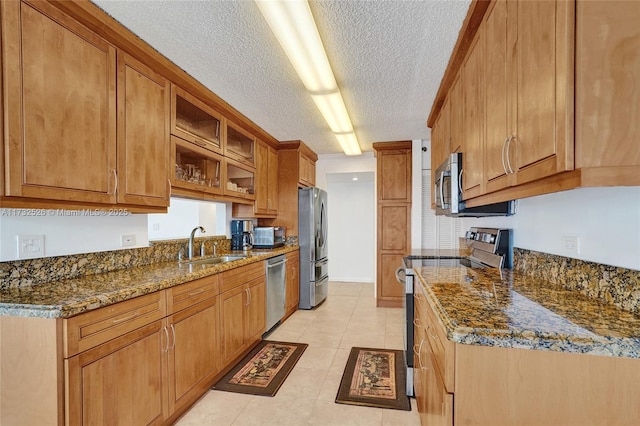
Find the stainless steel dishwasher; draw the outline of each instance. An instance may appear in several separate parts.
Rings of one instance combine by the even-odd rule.
[[[285,291],[286,269],[286,259],[285,255],[281,255],[266,260],[266,332],[268,333],[283,318],[285,311]]]

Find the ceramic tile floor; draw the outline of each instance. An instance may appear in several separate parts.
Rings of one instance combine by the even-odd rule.
[[[177,426],[206,425],[340,425],[420,425],[415,402],[411,397],[412,412],[337,404],[334,401],[351,347],[355,346],[402,349],[402,309],[376,308],[373,294],[375,285],[368,283],[329,282],[329,296],[322,305],[311,311],[299,310],[267,337],[271,340],[309,343],[308,347],[275,397],[254,396],[220,391],[209,391],[177,422]]]

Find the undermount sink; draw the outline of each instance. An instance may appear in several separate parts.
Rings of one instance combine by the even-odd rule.
[[[188,262],[189,264],[194,265],[212,265],[225,263],[243,259],[244,259],[248,256],[242,255],[226,255],[224,256],[219,256],[211,258],[196,260]]]

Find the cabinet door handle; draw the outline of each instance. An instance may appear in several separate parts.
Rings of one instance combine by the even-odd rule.
[[[250,287],[248,290],[247,288],[249,297],[249,304],[248,302],[249,306],[252,302],[252,293]]]
[[[509,140],[509,137],[506,137],[503,143],[502,152],[502,163],[505,174],[509,174],[509,172],[507,169],[505,159],[505,152],[507,144]]]
[[[506,160],[510,175],[511,174],[515,173],[511,166],[510,159],[510,150],[511,142],[516,139],[515,135],[511,135],[508,139],[507,141],[506,148]]]
[[[166,326],[164,326],[163,329],[164,332],[167,345],[165,349],[164,347],[162,350],[162,352],[168,352],[169,348],[169,335],[168,330]]]
[[[113,172],[114,180],[114,186],[113,193],[110,195],[116,195],[118,187],[118,179],[117,172],[115,169],[111,169],[112,174]]]
[[[126,317],[113,320],[112,319],[112,324],[116,324],[124,322],[132,319],[138,316],[139,315],[137,311],[133,313],[133,314]]]
[[[171,346],[171,349],[175,349],[176,345],[176,335],[175,331],[174,324],[171,324],[172,335],[173,337],[173,342]],[[169,347],[168,348],[169,350]]]

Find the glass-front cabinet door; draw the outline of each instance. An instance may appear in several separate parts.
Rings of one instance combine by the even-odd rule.
[[[245,130],[238,127],[231,122],[227,120],[226,137],[226,141],[224,154],[226,158],[231,158],[244,164],[255,167],[255,137]]]
[[[172,185],[175,187],[201,192],[222,194],[222,188],[224,165],[224,160],[222,156],[183,140],[174,136],[171,137],[172,148],[172,152],[175,157],[175,171],[172,180]]]
[[[172,85],[172,103],[171,126],[171,133],[180,138],[186,140],[210,151],[222,154],[224,152],[221,135],[223,124],[223,119],[221,115],[203,102],[196,98],[177,86]]]
[[[225,161],[226,163],[226,182],[224,188],[224,193],[225,195],[255,200],[255,169],[239,162],[227,158]]]

